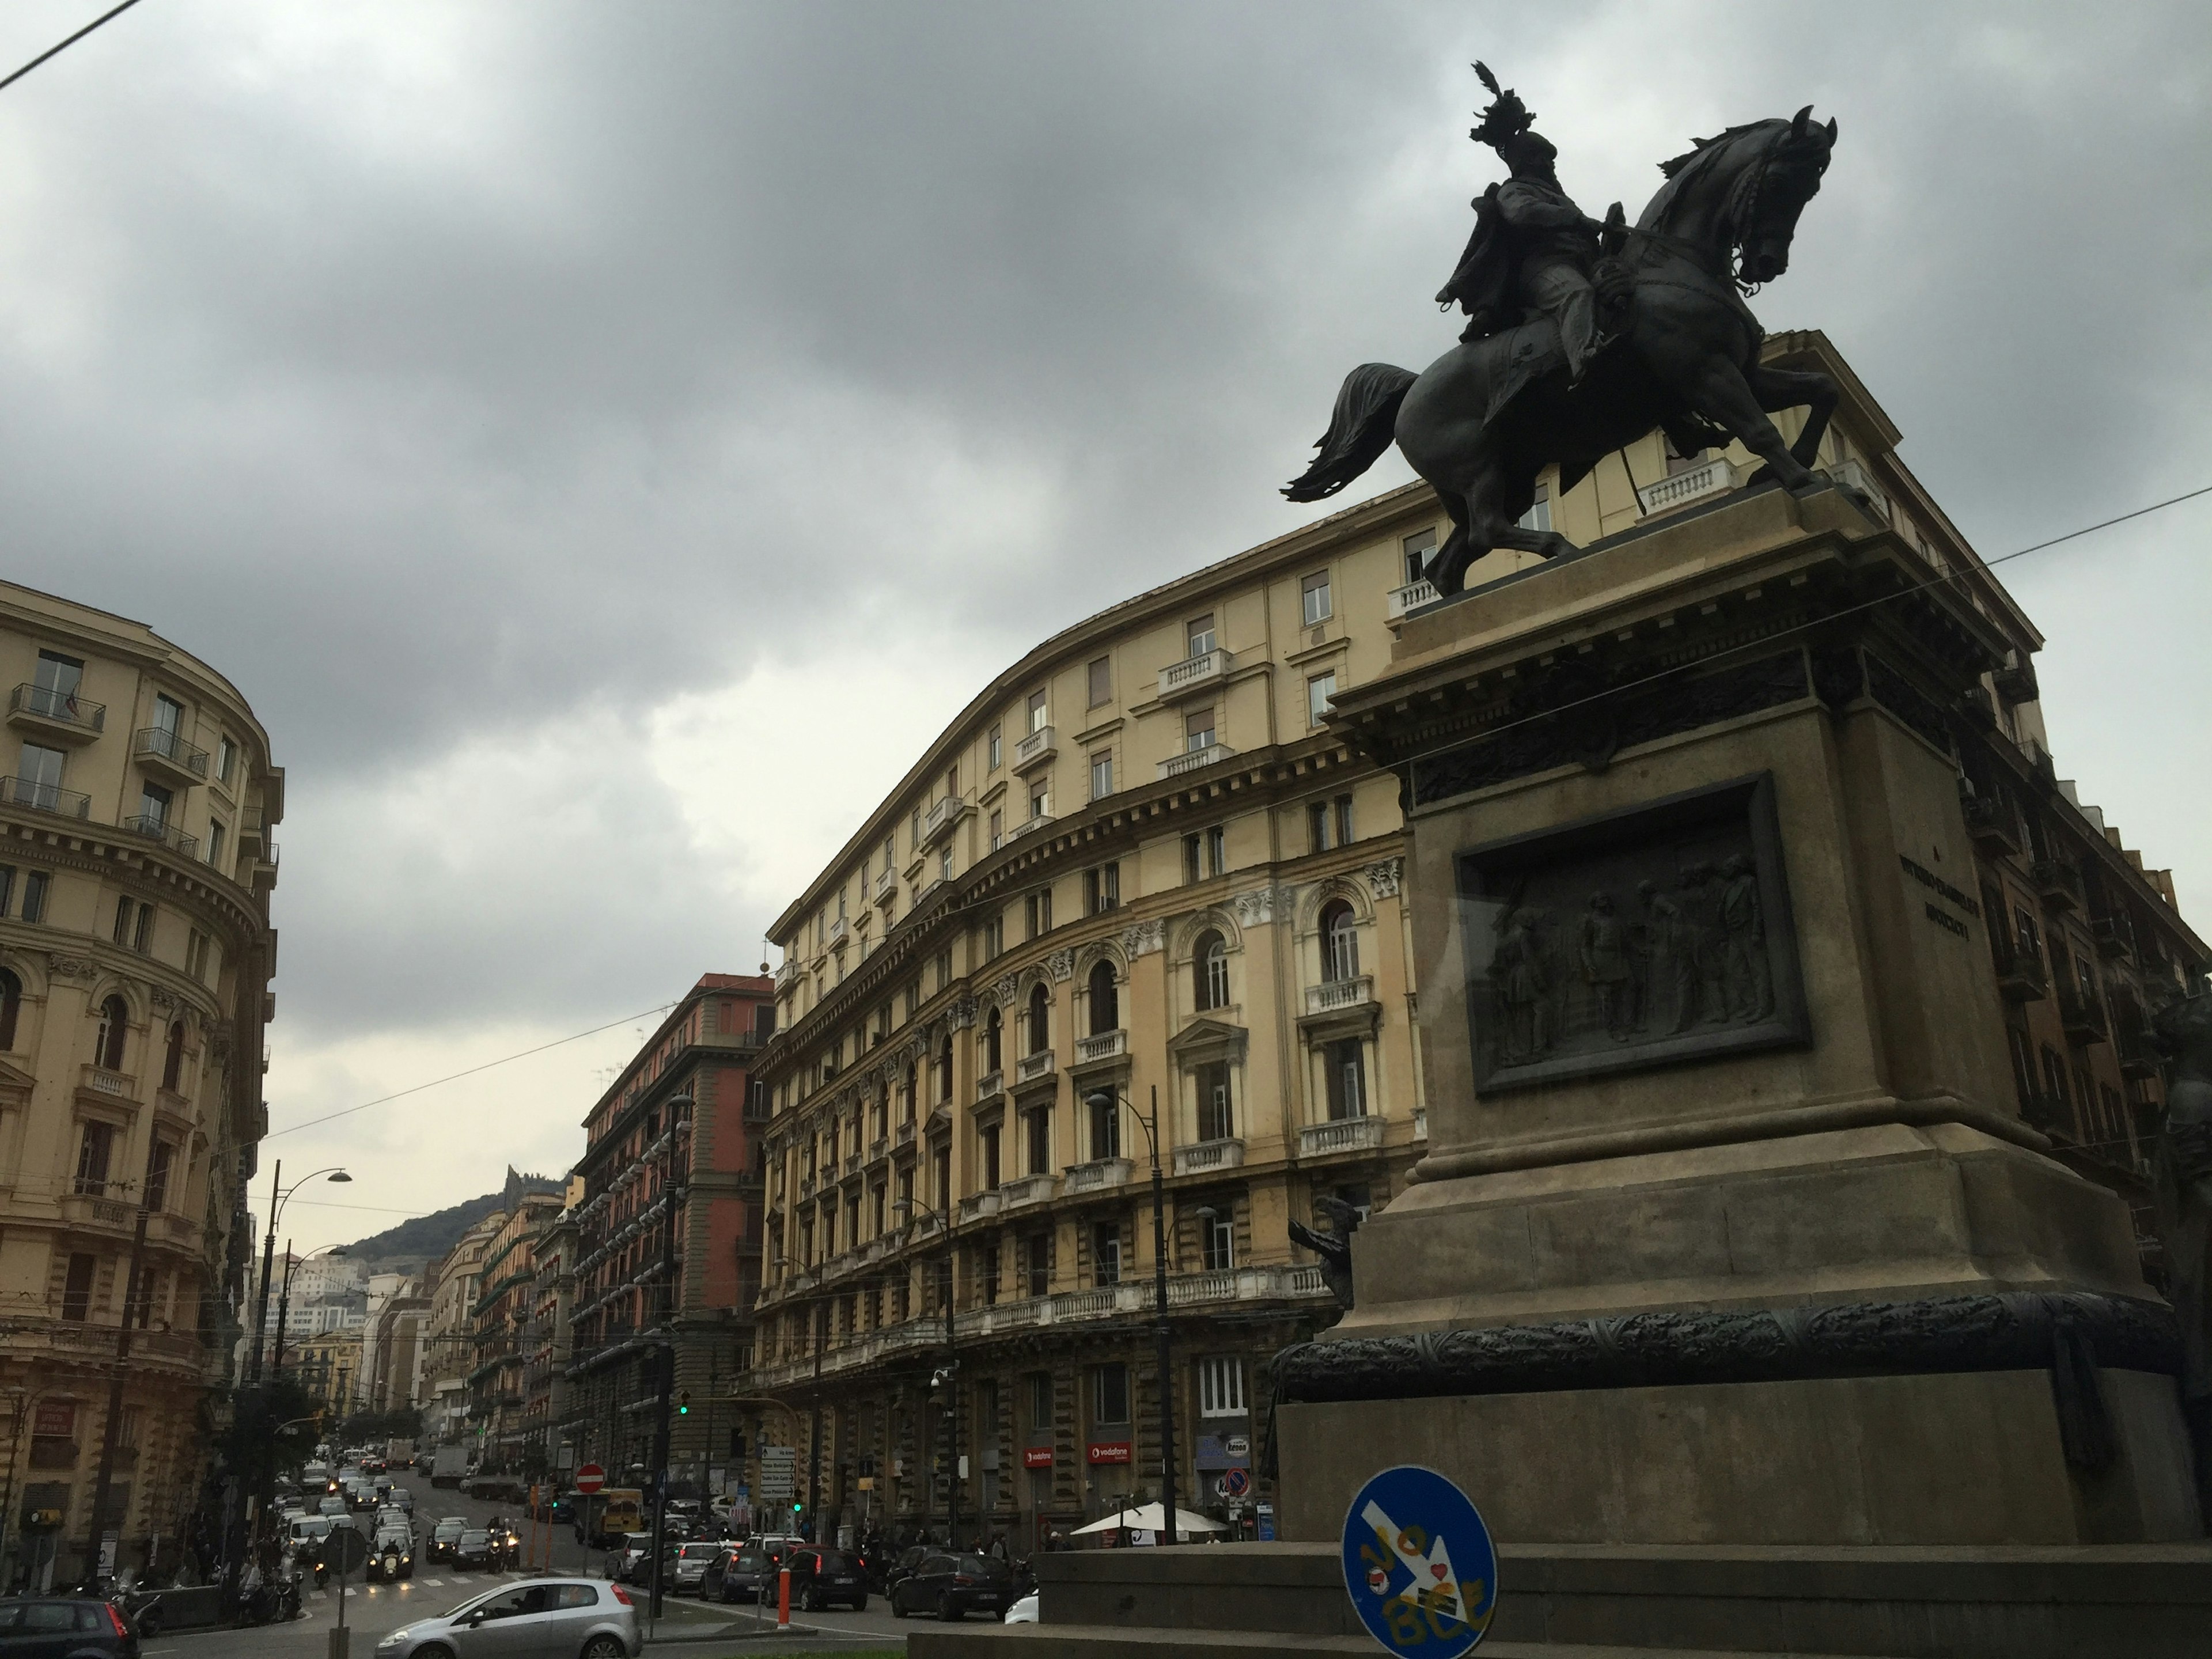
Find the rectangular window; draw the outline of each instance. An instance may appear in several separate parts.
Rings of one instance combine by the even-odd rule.
[[[227,843],[228,829],[221,821],[210,819],[209,832],[207,861],[220,869]]]
[[[27,741],[21,744],[13,799],[17,804],[50,811],[58,808],[65,757],[63,751]]]
[[[76,1194],[96,1197],[103,1195],[107,1186],[110,1161],[115,1138],[114,1126],[98,1121],[86,1121],[81,1127],[80,1150],[74,1188]]]
[[[1218,647],[1213,614],[1208,613],[1188,622],[1186,627],[1187,658],[1194,659],[1213,651]]]
[[[1324,571],[1304,577],[1302,586],[1304,623],[1306,627],[1314,627],[1328,619],[1333,613],[1330,579],[1328,573]]]
[[[1030,796],[1030,820],[1033,823],[1040,822],[1050,817],[1050,800],[1048,785],[1039,784],[1032,787]]]
[[[1218,1212],[1200,1218],[1200,1239],[1202,1261],[1205,1270],[1212,1272],[1229,1271],[1235,1267],[1234,1224],[1232,1218]]]
[[[1094,1372],[1094,1423],[1100,1425],[1128,1424],[1131,1420],[1131,1401],[1128,1368],[1123,1364],[1110,1364],[1099,1366]]]
[[[1033,1436],[1049,1433],[1054,1426],[1054,1411],[1053,1378],[1049,1372],[1032,1372],[1026,1378],[1029,1404],[1028,1426]],[[1033,1290],[1031,1295],[1042,1295],[1042,1290]]]
[[[1203,832],[1206,871],[1209,877],[1217,877],[1227,872],[1227,861],[1225,848],[1225,830],[1220,826],[1212,826]]]
[[[1091,800],[1102,799],[1114,793],[1112,757],[1109,750],[1094,752],[1090,758],[1090,792]]]
[[[1537,532],[1549,532],[1552,528],[1552,516],[1547,486],[1540,483],[1535,487],[1534,499],[1528,511],[1517,520],[1519,528]]]
[[[1050,1111],[1048,1107],[1036,1107],[1026,1112],[1027,1131],[1027,1169],[1030,1175],[1048,1175],[1051,1170]]]
[[[1103,1287],[1119,1285],[1121,1276],[1121,1243],[1119,1223],[1107,1222],[1095,1224],[1093,1231],[1094,1285]]]
[[[155,906],[143,902],[138,907],[131,947],[143,954],[150,950],[155,915]]]
[[[1204,1141],[1233,1139],[1235,1135],[1229,1065],[1218,1061],[1200,1066],[1194,1073],[1197,1094],[1197,1118],[1199,1139]]]
[[[1437,530],[1431,528],[1405,538],[1401,542],[1405,584],[1410,586],[1424,580],[1426,565],[1436,551],[1438,544]]]
[[[1247,1409],[1242,1361],[1237,1358],[1203,1358],[1199,1364],[1200,1416],[1241,1416]]]
[[[1091,1104],[1090,1158],[1093,1161],[1117,1158],[1121,1152],[1119,1103],[1109,1095]]]
[[[91,1298],[98,1259],[88,1252],[70,1255],[68,1265],[60,1317],[65,1322],[83,1322],[88,1319]]]
[[[48,872],[33,871],[26,875],[21,916],[23,922],[31,923],[42,922],[49,884]]]
[[[1356,839],[1353,826],[1353,797],[1348,793],[1334,798],[1334,805],[1336,823],[1336,841],[1339,845],[1349,844]]]
[[[168,1188],[175,1149],[172,1143],[156,1139],[153,1146],[144,1192],[144,1205],[148,1210],[158,1212],[166,1208]]]
[[[173,736],[180,732],[185,712],[184,704],[164,694],[156,694],[154,720],[155,729]]]
[[[205,981],[210,939],[196,928],[189,932],[185,966],[188,975],[197,980]]]
[[[988,740],[988,763],[989,770],[995,771],[1001,766],[1003,759],[1003,727],[994,724],[989,730]]]
[[[986,962],[994,959],[1003,952],[1003,919],[994,915],[984,922],[982,932],[982,953]]]
[[[4,917],[11,908],[16,873],[13,866],[0,866],[0,917]]]
[[[1028,732],[1034,733],[1044,728],[1049,722],[1048,695],[1043,690],[1030,693],[1027,701],[1026,718]]]
[[[74,720],[77,717],[76,694],[82,684],[82,661],[41,649],[34,672],[33,689],[42,695],[33,700],[32,711],[49,718]]]
[[[981,1299],[986,1306],[995,1305],[999,1299],[1000,1283],[1000,1254],[997,1240],[993,1240],[982,1246],[981,1262]],[[995,1419],[995,1412],[991,1412],[985,1420]]]
[[[136,908],[135,901],[127,896],[118,898],[112,931],[112,942],[118,945],[126,945],[130,939]]]
[[[227,734],[219,738],[217,748],[217,775],[219,781],[227,785],[234,781],[237,751],[235,743]]]
[[[1335,673],[1332,672],[1310,678],[1307,683],[1310,725],[1317,727],[1324,723],[1328,713],[1330,701],[1336,694],[1337,684]]]
[[[143,827],[157,830],[169,824],[173,797],[172,792],[163,787],[145,782],[142,787],[139,817],[143,820]]]
[[[1216,732],[1215,710],[1210,707],[1189,713],[1185,717],[1186,753],[1195,753],[1212,748],[1217,741]]]
[[[1118,861],[1086,870],[1084,873],[1084,887],[1086,914],[1095,915],[1119,908],[1120,900]]]
[[[1089,662],[1087,672],[1088,706],[1095,708],[1110,702],[1112,696],[1110,658],[1102,657]]]
[[[985,1127],[981,1133],[982,1186],[984,1190],[996,1190],[1001,1183],[1000,1157],[1000,1131],[996,1123]]]
[[[1334,1121],[1365,1116],[1368,1109],[1364,1064],[1364,1046],[1360,1040],[1354,1038],[1330,1043],[1324,1051],[1329,1116]]]
[[[1328,804],[1324,802],[1310,803],[1307,812],[1309,834],[1310,852],[1317,854],[1328,851],[1334,843],[1332,836],[1333,820]]]
[[[952,846],[949,842],[940,851],[939,865],[939,879],[948,880],[953,876],[954,856]]]
[[[988,818],[988,842],[990,849],[996,852],[1004,842],[1004,829],[1002,810],[994,808],[990,813]]]
[[[1048,1230],[1029,1235],[1022,1243],[1022,1267],[1027,1294],[1032,1297],[1041,1297],[1049,1293],[1054,1235]],[[1050,1403],[1048,1395],[1043,1415],[1036,1419],[1040,1427],[1049,1424]]]
[[[1182,843],[1184,873],[1186,883],[1195,884],[1203,878],[1201,862],[1201,844],[1200,836],[1194,834],[1184,836]]]

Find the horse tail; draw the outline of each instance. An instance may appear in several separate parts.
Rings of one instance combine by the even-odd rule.
[[[1306,471],[1280,492],[1292,501],[1320,501],[1337,493],[1370,468],[1395,441],[1395,424],[1402,399],[1419,377],[1413,372],[1389,364],[1368,363],[1353,369],[1339,393],[1329,428],[1316,447],[1320,452]]]

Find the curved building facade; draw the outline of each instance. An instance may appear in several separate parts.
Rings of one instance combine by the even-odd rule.
[[[117,1534],[123,1561],[138,1560],[155,1534],[173,1540],[197,1500],[204,1458],[199,1415],[212,1390],[228,1381],[252,1236],[246,1188],[266,1122],[260,1084],[276,941],[269,915],[285,787],[259,720],[227,678],[142,624],[12,585],[0,584],[0,686],[8,687],[0,791],[0,1387],[7,1532],[0,1568],[15,1578],[75,1571],[98,1530]],[[93,1513],[105,1470],[104,1525]]]

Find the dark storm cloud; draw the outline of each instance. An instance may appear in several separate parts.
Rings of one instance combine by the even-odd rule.
[[[465,6],[144,6],[0,98],[0,491],[15,577],[143,617],[232,672],[268,721],[294,779],[285,888],[286,1008],[299,1033],[518,1012],[579,1023],[749,957],[765,902],[713,890],[669,788],[637,760],[651,709],[741,679],[769,647],[797,662],[927,629],[982,681],[1020,641],[1298,521],[1273,492],[1300,464],[1346,369],[1371,357],[1422,364],[1455,331],[1430,305],[1496,165],[1465,138],[1481,54],[1540,110],[1583,206],[1640,205],[1690,136],[1814,101],[1844,137],[1788,278],[1754,302],[1770,326],[1826,325],[1907,434],[1906,455],[1987,553],[2199,479],[2207,447],[2206,23],[2203,8],[1823,8],[1717,17],[1709,8],[1266,5]],[[6,27],[24,57],[79,16],[61,4],[11,9]],[[2176,631],[2204,620],[2202,580],[2143,625]],[[466,787],[469,756],[501,757],[508,793]],[[2008,571],[2033,608],[2072,577]],[[811,778],[762,778],[756,812]],[[807,708],[763,702],[760,721],[805,721]]]

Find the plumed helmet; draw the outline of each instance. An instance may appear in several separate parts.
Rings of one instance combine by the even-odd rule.
[[[1511,88],[1502,88],[1495,75],[1479,60],[1473,66],[1485,87],[1493,94],[1493,101],[1480,112],[1480,125],[1471,130],[1471,137],[1504,154],[1510,143],[1530,127],[1536,118]]]

